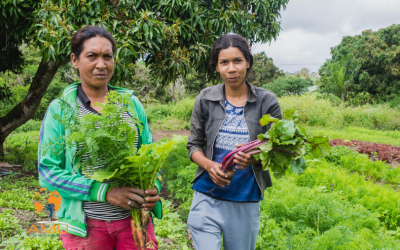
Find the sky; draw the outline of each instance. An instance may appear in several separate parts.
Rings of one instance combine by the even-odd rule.
[[[292,73],[299,70],[304,67],[308,68],[312,72],[317,72],[320,67],[326,60],[331,58],[330,48],[338,45],[344,36],[355,36],[366,30],[376,31],[394,24],[400,24],[400,0],[290,0],[285,11],[281,12],[281,22],[282,29],[276,41],[265,44],[257,44],[252,47],[252,52],[257,53],[263,51],[274,60],[274,64],[278,66],[282,71]]]

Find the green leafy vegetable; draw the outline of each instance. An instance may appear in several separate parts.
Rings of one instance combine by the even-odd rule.
[[[309,136],[304,128],[294,123],[297,119],[298,115],[296,110],[286,110],[285,115],[289,120],[280,120],[270,116],[270,114],[265,115],[260,119],[260,123],[263,127],[271,122],[273,123],[270,129],[264,134],[260,134],[257,140],[248,143],[226,155],[222,162],[222,170],[226,172],[230,171],[235,164],[233,163],[234,155],[238,152],[242,152],[253,155],[256,160],[260,160],[264,170],[270,169],[276,177],[282,177],[290,165],[292,170],[295,174],[303,174],[306,167],[306,163],[302,157],[305,153],[305,144],[308,143],[311,148],[311,152],[314,157],[326,156],[330,151],[330,146],[329,139],[325,136]]]

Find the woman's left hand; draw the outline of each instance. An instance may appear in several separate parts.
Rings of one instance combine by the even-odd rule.
[[[234,163],[237,164],[235,168],[235,169],[240,170],[242,170],[258,162],[252,157],[254,156],[241,152],[239,152],[234,155]],[[240,147],[244,144],[238,144],[240,145],[236,145],[236,147]]]
[[[146,203],[142,204],[142,208],[147,211],[149,211],[153,209],[156,205],[160,198],[158,194],[158,191],[155,187],[151,190],[147,190],[146,189],[145,194],[149,196],[144,199]]]

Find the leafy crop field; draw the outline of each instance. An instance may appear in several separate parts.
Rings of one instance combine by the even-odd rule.
[[[310,133],[327,135],[331,140],[332,152],[324,158],[315,159],[310,155],[306,155],[307,168],[304,174],[300,175],[289,173],[283,179],[273,179],[273,187],[267,189],[264,199],[260,202],[261,214],[261,226],[256,249],[323,249],[400,249],[400,195],[398,191],[400,184],[400,169],[398,165],[400,140],[400,134],[396,126],[400,111],[383,106],[362,108],[354,107],[334,107],[329,101],[308,96],[309,97],[282,97],[280,100],[283,111],[296,105],[302,115],[301,122]],[[38,221],[46,220],[48,212],[36,213],[32,198],[40,186],[35,172],[37,155],[38,121],[34,121],[7,138],[6,145],[7,150],[6,161],[15,164],[23,164],[23,169],[34,173],[27,176],[17,175],[0,179],[0,249],[63,249],[57,232],[40,236],[27,232],[33,224],[39,226]],[[159,242],[159,249],[193,249],[192,240],[186,222],[190,208],[193,193],[191,182],[197,166],[189,160],[186,145],[182,141],[177,152],[168,156],[165,168],[162,173],[163,182],[162,199],[164,211],[163,219],[154,221],[157,238]],[[153,130],[188,129],[191,110],[194,99],[188,99],[177,104],[150,106],[145,108]],[[318,117],[325,110],[329,115]]]
[[[400,221],[400,196],[396,189],[400,182],[400,173],[398,168],[391,170],[390,165],[378,160],[371,163],[369,156],[360,154],[344,146],[336,146],[326,158],[313,159],[309,154],[306,158],[308,167],[303,175],[288,174],[284,179],[273,179],[274,186],[267,190],[264,200],[260,203],[261,211],[261,226],[256,249],[400,249],[400,232],[398,228]],[[186,221],[190,206],[193,192],[190,184],[197,166],[188,159],[185,144],[181,142],[179,151],[167,157],[167,167],[163,173],[164,188],[163,193],[164,219],[155,221],[155,228],[161,249],[192,249],[191,238],[186,225]],[[2,241],[0,246],[6,249],[63,249],[58,234],[52,234],[42,237],[27,235],[29,225],[44,218],[47,214],[37,215],[29,220],[22,220],[17,214],[22,211],[33,213],[32,197],[39,186],[36,176],[22,178],[16,177],[3,178],[0,187],[0,201],[2,212],[0,219],[0,225]]]

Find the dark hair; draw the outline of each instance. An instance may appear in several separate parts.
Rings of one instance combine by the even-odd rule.
[[[74,35],[71,42],[71,51],[75,56],[78,60],[80,55],[83,50],[83,45],[84,41],[97,36],[106,38],[107,39],[111,42],[113,54],[114,54],[117,48],[116,43],[113,37],[108,31],[101,27],[97,26],[93,26],[89,25],[82,28],[77,31]]]
[[[226,49],[230,47],[235,47],[239,49],[243,54],[246,60],[250,63],[250,67],[247,70],[247,76],[250,71],[252,67],[253,63],[253,57],[251,53],[251,48],[248,42],[245,38],[238,34],[224,34],[218,38],[214,44],[211,55],[210,62],[210,68],[215,71],[218,61],[218,57],[221,50]]]

